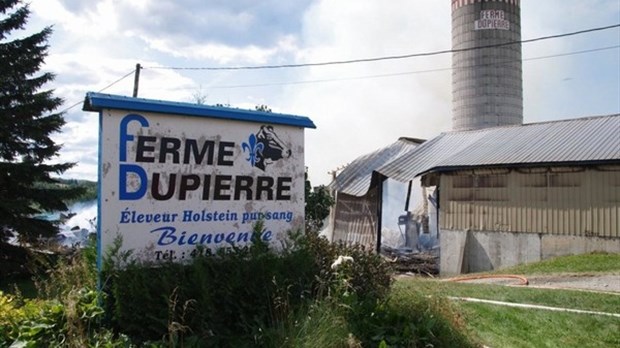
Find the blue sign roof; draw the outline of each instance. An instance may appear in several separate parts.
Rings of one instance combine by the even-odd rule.
[[[84,111],[101,111],[104,109],[109,109],[170,114],[242,121],[285,125],[309,128],[316,128],[315,124],[308,117],[284,114],[238,109],[234,108],[211,106],[190,103],[174,102],[130,97],[89,92],[86,95],[83,107]]]

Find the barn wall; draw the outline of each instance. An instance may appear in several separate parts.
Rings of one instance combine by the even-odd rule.
[[[378,218],[378,188],[373,188],[364,196],[360,197],[339,193],[337,193],[333,226],[333,234],[332,241],[336,242],[340,241],[350,245],[356,244],[360,244],[365,246],[372,250],[376,249]]]
[[[440,176],[440,245],[441,251],[440,272],[445,275],[492,270],[563,255],[577,254],[598,251],[620,253],[620,167],[607,166],[595,168],[563,168],[520,170],[495,170],[459,172]]]
[[[451,230],[440,230],[440,271],[441,275],[453,275],[465,273],[488,271],[513,266],[520,264],[540,261],[548,258],[566,255],[580,254],[592,252],[601,252],[620,253],[620,238],[567,236],[530,233],[522,233],[483,231]]]
[[[459,172],[441,176],[440,200],[441,204],[440,228],[450,230],[493,231],[525,233],[536,233],[571,236],[600,237],[620,237],[620,167],[608,167],[594,168],[554,168],[550,169],[477,171]]]

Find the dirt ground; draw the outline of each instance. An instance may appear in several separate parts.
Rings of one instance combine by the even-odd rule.
[[[531,286],[562,288],[571,288],[587,290],[591,290],[609,292],[616,292],[620,295],[620,274],[605,274],[601,275],[561,275],[539,276],[533,276],[527,278]]]
[[[523,278],[527,279],[529,287],[553,288],[560,289],[577,289],[590,291],[611,292],[620,294],[620,274],[553,274],[551,275],[542,275],[526,276]],[[460,282],[484,283],[488,283],[510,285],[517,285],[521,282],[517,279],[511,278],[503,278],[500,274],[496,277],[481,279],[463,280]]]

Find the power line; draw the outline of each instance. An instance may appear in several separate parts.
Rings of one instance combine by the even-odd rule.
[[[325,79],[309,80],[285,82],[264,83],[256,84],[223,85],[219,86],[210,86],[209,89],[225,89],[244,88],[295,85],[310,84],[357,80],[389,77],[427,73],[435,72],[448,71],[452,70],[452,67],[447,67],[445,68],[439,68],[396,73],[358,76],[352,77]],[[522,59],[522,61],[529,61],[554,58],[559,57],[576,55],[608,50],[620,48],[620,44],[614,46],[610,46],[585,50],[571,52],[552,55],[542,56]],[[482,64],[476,64],[465,66],[468,67],[478,67],[496,65],[500,65],[514,62],[518,60],[505,60],[492,63]]]
[[[133,74],[136,70],[135,69],[130,72],[113,82],[104,87],[98,91],[96,92],[101,92],[109,88],[118,83],[129,76]],[[62,111],[59,113],[64,113],[79,105],[83,103],[82,99]]]
[[[477,46],[469,48],[434,51],[401,55],[397,55],[369,58],[313,63],[288,64],[276,65],[250,66],[226,67],[174,67],[170,66],[150,67],[145,67],[148,69],[183,70],[250,70],[267,69],[294,68],[318,66],[337,65],[378,61],[402,59],[440,55],[450,53],[462,52],[481,49],[499,47],[527,43],[577,35],[620,27],[620,24],[606,26],[593,28],[566,33],[540,37],[524,40],[489,45]]]
[[[224,67],[142,67],[142,69],[183,70],[248,70],[290,68],[347,64],[388,60],[412,58],[417,57],[430,56],[488,48],[498,47],[532,42],[564,37],[605,30],[620,27],[620,24],[606,26],[593,28],[572,32],[560,34],[498,44],[479,46],[468,48],[436,51],[401,55],[328,62],[274,65],[256,66]],[[288,85],[317,83],[387,77],[405,75],[425,73],[450,70],[453,68],[439,68],[433,69],[407,72],[336,79],[314,80],[277,83],[257,84],[239,85],[219,86],[209,87],[216,89],[257,87],[281,85]],[[574,52],[562,54],[524,59],[522,61],[541,59],[580,54],[616,48],[620,46],[611,46],[602,48]],[[136,72],[134,69],[98,91],[101,92],[113,86]],[[78,101],[60,112],[62,113],[66,112],[83,103],[83,101]],[[507,62],[494,63],[497,64],[502,64]]]
[[[101,92],[111,87],[134,73],[136,71],[135,69],[131,71],[117,80],[111,83],[105,87],[99,90],[98,92]]]

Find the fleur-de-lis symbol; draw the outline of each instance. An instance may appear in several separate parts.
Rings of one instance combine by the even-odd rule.
[[[246,160],[250,162],[251,166],[255,167],[255,165],[260,159],[260,157],[264,148],[264,144],[257,141],[257,138],[255,134],[250,134],[247,144],[246,142],[242,142],[242,148],[244,152],[248,151],[248,157]]]

